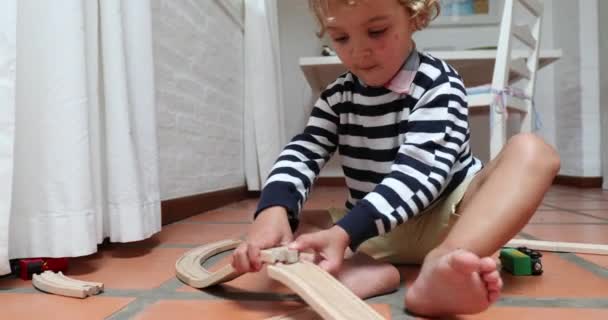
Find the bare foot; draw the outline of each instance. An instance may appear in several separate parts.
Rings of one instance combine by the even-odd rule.
[[[485,310],[498,299],[503,284],[495,262],[491,257],[480,258],[471,252],[460,250],[456,250],[446,253],[439,253],[431,252],[425,260],[419,275],[406,294],[405,303],[408,310],[418,315],[429,316],[439,316],[478,313]]]
[[[396,267],[387,263],[378,262],[369,256],[362,253],[355,253],[351,258],[345,259],[341,269],[335,277],[352,291],[356,295],[363,299],[396,291],[400,285],[400,275]]]

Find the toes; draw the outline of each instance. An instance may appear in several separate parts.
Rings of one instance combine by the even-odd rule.
[[[497,282],[500,278],[500,275],[498,271],[496,269],[495,271],[488,273],[483,274],[483,276],[482,276],[484,280],[485,281],[489,283]]]
[[[497,291],[498,291],[502,290],[503,286],[503,281],[500,277],[496,283],[495,282],[495,287]]]
[[[497,270],[489,273],[483,274],[482,273],[482,278],[486,283],[486,287],[490,290],[500,290],[502,287],[502,279],[499,272]]]
[[[489,257],[485,257],[480,260],[480,271],[483,273],[488,273],[497,270],[497,266],[496,262],[493,258]]]
[[[480,261],[479,257],[472,253],[468,251],[460,250],[451,253],[448,258],[448,262],[451,267],[457,271],[464,273],[469,273],[481,270],[480,269]]]
[[[491,304],[495,302],[499,299],[500,295],[500,293],[496,291],[490,291],[488,294],[488,302]]]
[[[489,293],[490,292],[494,291],[499,292],[501,290],[501,286],[497,283],[490,283],[492,284],[488,284],[486,287]]]

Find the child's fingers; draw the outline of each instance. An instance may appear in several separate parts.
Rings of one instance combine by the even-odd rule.
[[[247,253],[249,262],[251,267],[252,271],[256,271],[256,272],[260,270],[262,264],[260,256],[260,248],[254,245],[249,245]]]
[[[331,274],[335,274],[339,269],[340,265],[334,260],[330,258],[331,259],[324,259],[318,263],[319,267],[320,267],[326,271]]]
[[[320,260],[320,256],[317,254],[309,252],[301,252],[300,251],[299,256],[300,261],[306,261],[317,264]]]
[[[317,251],[319,244],[316,237],[311,234],[305,234],[300,236],[293,242],[288,246],[291,250],[292,249],[300,251],[305,251],[311,249],[314,251]]]
[[[249,261],[248,252],[247,254],[249,245],[245,242],[241,243],[233,253],[232,257],[233,257],[232,265],[237,272],[241,273],[248,272],[252,269]]]

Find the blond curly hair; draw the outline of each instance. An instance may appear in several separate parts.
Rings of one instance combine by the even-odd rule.
[[[440,11],[440,5],[439,0],[396,0],[402,5],[407,8],[413,19],[416,19],[416,29],[421,30],[427,27],[429,23],[439,15]],[[309,6],[315,15],[317,22],[319,24],[320,30],[316,33],[321,38],[325,33],[325,25],[324,21],[326,21],[328,17],[326,16],[325,9],[329,0],[309,0]],[[339,0],[349,5],[354,5],[359,0]]]

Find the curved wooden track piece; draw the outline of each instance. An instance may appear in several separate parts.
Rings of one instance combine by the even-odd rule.
[[[35,273],[32,277],[32,282],[33,286],[42,291],[59,295],[81,298],[85,298],[89,296],[97,294],[103,290],[103,284],[94,282],[88,282],[74,279],[64,276],[61,272],[58,274],[51,271],[46,271],[39,275]]]
[[[240,276],[230,264],[223,267],[217,271],[211,272],[202,267],[202,264],[209,258],[219,253],[236,248],[242,241],[230,239],[221,241],[198,247],[187,252],[176,261],[176,275],[181,281],[190,286],[196,288],[205,288],[213,285],[232,280],[236,277]]]
[[[268,275],[272,278],[279,281],[287,286],[295,292],[301,297],[317,312],[325,319],[341,320],[354,319],[362,319],[371,320],[384,318],[371,307],[333,277],[322,269],[314,264],[306,261],[302,261],[292,264],[280,264],[268,266]]]
[[[104,291],[104,285],[103,283],[95,282],[84,281],[67,277],[60,271],[56,273],[53,276],[64,281],[70,281],[73,283],[94,288],[94,294],[97,294]]]
[[[51,271],[46,271],[41,274],[41,278],[48,283],[51,284],[62,287],[72,287],[84,290],[87,295],[88,296],[97,294],[101,291],[100,288],[95,285],[82,281],[66,277],[63,274],[55,273]]]

